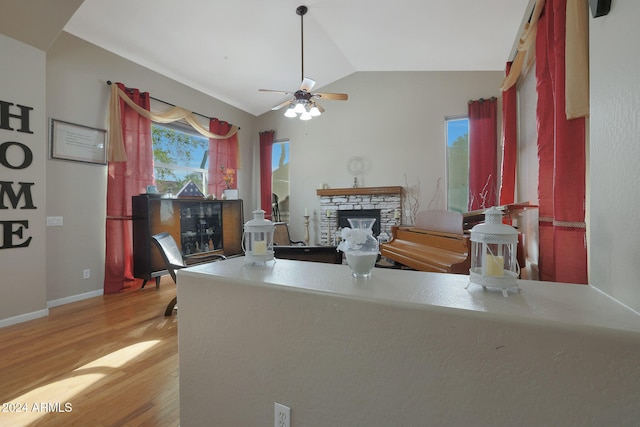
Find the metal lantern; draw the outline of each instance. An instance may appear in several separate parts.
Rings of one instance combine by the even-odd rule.
[[[502,212],[495,206],[485,211],[485,223],[474,226],[471,231],[471,255],[470,282],[485,287],[501,288],[504,296],[508,296],[507,290],[511,288],[518,288],[517,280],[520,273],[520,269],[517,259],[518,232],[512,227],[502,223]]]
[[[264,264],[268,261],[274,260],[273,241],[273,236],[275,228],[274,224],[270,221],[264,218],[265,210],[253,210],[254,218],[245,224],[242,240],[242,248],[245,254],[245,264]]]

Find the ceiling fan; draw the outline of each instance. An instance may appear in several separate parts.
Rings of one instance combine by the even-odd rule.
[[[330,93],[310,92],[317,82],[304,76],[304,35],[303,18],[309,9],[305,6],[300,6],[296,9],[296,13],[301,17],[301,68],[302,82],[300,88],[294,92],[265,89],[259,89],[259,91],[281,93],[287,95],[294,95],[292,98],[272,108],[272,110],[278,110],[288,105],[288,107],[285,113],[285,117],[295,117],[300,114],[300,120],[308,120],[315,116],[318,116],[325,111],[317,102],[318,99],[336,100],[347,100],[349,95],[338,93]]]

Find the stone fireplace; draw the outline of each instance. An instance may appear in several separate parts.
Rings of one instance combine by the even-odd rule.
[[[374,235],[384,232],[390,234],[391,227],[396,223],[395,213],[402,212],[402,187],[398,186],[388,187],[366,187],[323,189],[318,189],[317,194],[320,198],[320,240],[322,244],[334,244],[337,229],[347,226],[346,219],[349,215],[353,216],[362,217],[361,213],[368,217],[373,217],[377,219],[374,228]],[[341,211],[350,211],[348,213]],[[337,221],[341,220],[342,224]]]

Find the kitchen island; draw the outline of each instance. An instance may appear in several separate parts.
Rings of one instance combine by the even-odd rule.
[[[180,388],[181,426],[214,425],[270,426],[273,422],[274,401],[291,407],[291,426],[552,425],[630,425],[640,418],[640,315],[591,286],[519,280],[520,291],[504,297],[501,291],[468,284],[468,276],[375,268],[370,279],[352,279],[347,265],[278,260],[262,266],[244,265],[243,257],[183,269],[178,272]]]

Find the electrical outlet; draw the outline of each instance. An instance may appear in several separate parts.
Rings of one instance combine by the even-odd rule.
[[[84,269],[83,272],[83,279],[87,279],[90,278],[90,269]]]
[[[290,427],[290,408],[277,402],[274,402],[274,427]]]

